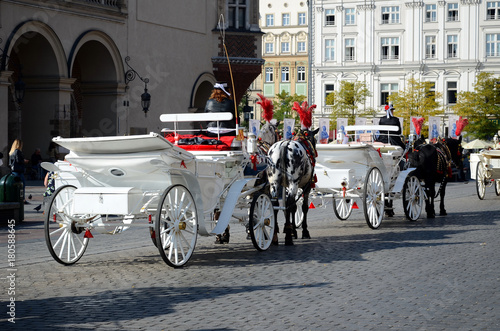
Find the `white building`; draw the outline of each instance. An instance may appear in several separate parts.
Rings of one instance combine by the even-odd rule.
[[[325,103],[326,95],[337,88],[341,80],[356,81],[365,81],[372,94],[363,107],[371,107],[382,111],[389,95],[399,90],[404,90],[407,79],[413,77],[418,80],[434,82],[436,91],[442,93],[443,97],[440,101],[445,110],[445,117],[451,113],[450,107],[455,104],[457,92],[473,90],[476,74],[481,71],[492,72],[495,76],[500,75],[500,1],[475,0],[429,1],[373,0],[357,1],[327,0],[314,0],[310,2],[311,20],[310,36],[312,40],[311,59],[312,82],[310,86],[311,102],[317,104],[316,117],[327,117],[331,110]]]

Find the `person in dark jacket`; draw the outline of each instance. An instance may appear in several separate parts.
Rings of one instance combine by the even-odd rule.
[[[401,127],[400,122],[398,117],[393,116],[394,106],[391,104],[385,106],[386,115],[380,119],[379,125],[392,125],[398,127],[398,131],[394,132],[395,131],[388,131],[380,130],[380,134],[376,141],[393,145],[397,145],[405,149],[405,145],[401,138]]]
[[[23,185],[23,192],[25,192],[26,181],[24,175],[26,165],[30,160],[25,159],[22,151],[23,143],[21,140],[17,139],[13,143],[11,149],[9,153],[9,165],[11,169],[13,174],[21,178]],[[25,199],[23,203],[28,204],[28,203]]]
[[[217,128],[217,122],[208,122],[208,131],[217,134],[217,130],[222,135],[236,135],[236,120],[234,110],[235,109],[234,102],[231,98],[231,94],[228,92],[227,83],[216,83],[209,99],[206,104],[205,108],[205,112],[217,113],[218,112],[229,112],[233,114],[233,119],[228,121],[223,121],[219,122],[219,128]]]

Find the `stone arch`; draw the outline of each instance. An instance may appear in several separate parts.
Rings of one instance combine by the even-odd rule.
[[[216,83],[216,79],[212,73],[205,72],[198,77],[193,85],[192,91],[191,93],[189,111],[192,112],[204,112],[204,109],[206,102],[209,98],[214,85]]]

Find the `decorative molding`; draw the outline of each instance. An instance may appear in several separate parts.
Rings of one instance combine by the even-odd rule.
[[[478,5],[480,4],[480,0],[460,0],[461,5]]]
[[[356,7],[358,11],[368,11],[375,10],[375,5],[373,4],[366,4],[364,5],[357,5],[357,7]]]
[[[444,7],[446,5],[446,1],[438,1],[438,5],[442,7]]]
[[[337,6],[336,9],[337,11],[342,12],[343,12],[344,8],[343,6]]]
[[[405,5],[407,8],[422,8],[424,5],[425,4],[421,1],[417,1],[419,2],[406,2]]]

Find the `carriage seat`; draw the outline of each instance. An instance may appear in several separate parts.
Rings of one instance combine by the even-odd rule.
[[[178,139],[177,146],[185,150],[190,151],[224,151],[231,150],[231,146],[236,136],[220,136],[218,140],[217,137],[211,137],[204,135],[196,135],[186,134],[184,135],[178,135]],[[175,144],[175,133],[170,133],[165,135],[165,139],[174,144]]]
[[[394,158],[398,158],[402,156],[404,151],[403,150],[400,146],[387,144],[378,142],[375,142],[372,144],[374,148],[380,151],[380,153],[392,156]]]

